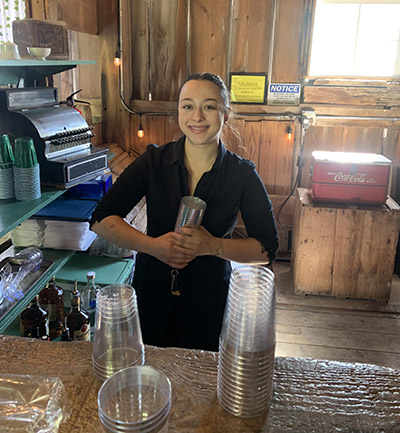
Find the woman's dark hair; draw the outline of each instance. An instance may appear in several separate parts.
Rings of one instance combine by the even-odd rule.
[[[204,72],[202,73],[194,73],[188,76],[181,84],[178,91],[178,101],[183,86],[186,83],[193,80],[202,80],[209,81],[215,84],[219,88],[221,96],[223,101],[224,111],[227,112],[230,110],[230,96],[227,88],[223,80],[217,75],[210,73]]]

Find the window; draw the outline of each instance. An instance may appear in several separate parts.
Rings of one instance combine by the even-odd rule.
[[[25,18],[25,0],[0,0],[0,42],[13,42],[12,31],[12,22],[17,19],[21,19]]]
[[[368,77],[400,77],[400,0],[385,1],[359,0],[317,0],[312,41],[309,76],[345,76]]]

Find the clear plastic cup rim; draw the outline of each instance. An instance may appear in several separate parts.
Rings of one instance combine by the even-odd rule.
[[[153,419],[158,418],[168,404],[170,404],[171,398],[171,383],[168,377],[164,373],[149,366],[130,366],[115,373],[106,380],[102,385],[98,393],[98,410],[108,418],[112,419],[113,418],[102,409],[102,401],[105,395],[110,398],[108,394],[113,387],[121,381],[123,383],[127,383],[131,386],[135,385],[135,380],[138,380],[139,385],[146,385],[144,378],[147,376],[151,379],[159,382],[160,388],[164,389],[160,393],[165,396],[166,400],[165,404],[154,413],[149,416],[146,420],[149,421]],[[130,425],[136,425],[143,424],[143,421],[125,421]],[[126,386],[120,388],[122,389],[128,387]]]
[[[233,406],[232,408],[232,405],[226,403],[218,397],[218,400],[222,407],[228,412],[235,416],[237,416],[241,418],[255,418],[261,416],[268,411],[268,407],[264,409],[264,408],[259,409],[261,410],[256,411],[252,410],[252,411],[242,409],[241,406]]]
[[[226,395],[221,388],[217,388],[218,399],[223,399],[226,403],[248,409],[259,408],[263,406],[267,406],[270,404],[272,397],[272,390],[268,395],[264,395],[262,399],[250,398],[241,398],[238,396],[237,398],[233,398],[229,395]]]
[[[99,408],[99,416],[101,421],[108,426],[114,428],[114,427],[125,431],[142,431],[142,429],[152,429],[156,428],[161,424],[168,418],[171,406],[171,401],[168,402],[170,403],[166,405],[164,409],[160,412],[159,416],[152,419],[151,420],[147,419],[141,422],[137,423],[126,422],[113,419],[109,417]]]
[[[275,298],[266,298],[256,299],[255,297],[251,298],[250,295],[245,294],[239,295],[233,292],[229,292],[227,300],[227,306],[229,307],[233,305],[238,307],[239,311],[243,311],[251,304],[253,308],[257,308],[257,311],[264,312],[265,310],[272,311],[274,307],[275,301],[274,303]]]
[[[219,358],[226,359],[230,360],[241,365],[247,365],[251,366],[258,365],[262,365],[269,362],[275,356],[274,354],[275,350],[271,350],[271,354],[266,354],[268,355],[258,357],[250,355],[250,353],[260,353],[265,351],[259,351],[255,352],[251,351],[237,351],[243,353],[248,353],[248,356],[242,356],[237,353],[233,353],[226,348],[220,345],[219,354]],[[270,345],[267,351],[273,346],[275,347],[275,343],[274,345]]]
[[[275,277],[274,273],[269,269],[263,266],[259,265],[251,265],[241,264],[236,266],[232,269],[231,280],[235,280],[238,278],[249,278],[246,276],[250,275],[252,279],[256,278],[263,278],[274,281]]]
[[[245,380],[253,378],[257,378],[261,380],[268,376],[273,375],[274,369],[274,365],[267,365],[260,367],[244,368],[240,366],[236,366],[232,364],[223,362],[218,362],[218,372],[234,377],[237,377]]]
[[[226,368],[223,366],[219,366],[218,371],[218,377],[223,377],[226,381],[228,380],[236,383],[240,383],[244,385],[247,384],[254,383],[256,380],[261,382],[269,380],[273,375],[273,370],[262,372],[263,373],[258,372],[253,374],[249,371],[249,373],[236,371],[230,368]]]
[[[244,396],[257,395],[262,396],[266,392],[270,391],[272,387],[272,376],[267,377],[265,381],[255,380],[248,383],[240,383],[233,381],[229,378],[227,378],[220,373],[218,376],[217,382],[225,391],[229,390],[235,394]],[[262,382],[262,386],[258,385]]]

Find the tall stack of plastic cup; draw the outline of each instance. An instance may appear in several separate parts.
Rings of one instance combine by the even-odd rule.
[[[274,274],[268,269],[262,266],[240,265],[232,271],[229,290],[222,329],[220,337],[218,370],[217,393],[219,402],[224,409],[233,415],[245,418],[261,416],[268,411],[272,396],[272,386],[275,351],[275,297]]]
[[[164,373],[149,366],[136,366],[127,368],[116,373],[104,382],[98,393],[98,413],[105,432],[110,433],[120,432],[163,433],[168,432],[168,420],[171,404],[171,382]]]
[[[9,139],[8,135],[4,134],[5,135],[0,136],[0,199],[11,199],[15,197],[14,186],[14,174],[13,170],[14,164],[14,156],[12,148]]]
[[[40,170],[34,145],[33,139],[29,137],[20,137],[15,139],[15,151],[14,180],[15,198],[18,200],[25,201],[37,199],[41,197],[40,178]]]
[[[95,332],[92,357],[94,374],[99,380],[104,381],[113,374],[127,367],[139,365],[143,364],[145,359],[145,351],[140,326],[136,294],[132,286],[121,284],[105,286],[98,291],[96,299]]]

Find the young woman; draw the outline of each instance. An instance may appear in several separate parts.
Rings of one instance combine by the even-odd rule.
[[[179,91],[178,120],[183,136],[177,141],[160,146],[152,145],[124,171],[99,204],[92,217],[92,230],[116,245],[138,251],[133,285],[137,293],[139,314],[144,343],[153,345],[193,348],[217,351],[231,270],[230,261],[258,264],[268,264],[274,260],[278,246],[278,237],[271,204],[266,190],[251,161],[243,159],[226,149],[220,138],[222,128],[228,120],[230,112],[229,94],[225,85],[218,76],[209,73],[191,74],[182,84]],[[183,227],[180,233],[173,232],[181,198],[188,195],[197,196],[207,203],[201,229]],[[144,196],[147,203],[147,233],[143,234],[126,223],[123,219]],[[240,210],[249,237],[245,239],[231,239]],[[179,271],[175,282],[170,275],[173,269]]]

